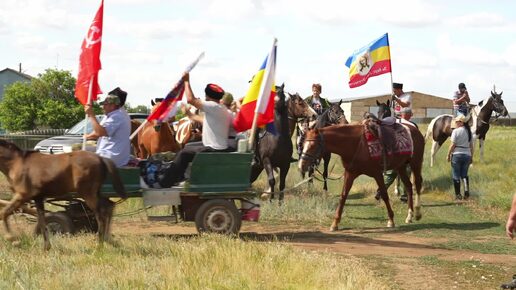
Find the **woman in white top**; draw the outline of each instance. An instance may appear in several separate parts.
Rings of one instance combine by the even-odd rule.
[[[473,153],[472,146],[472,134],[469,126],[465,124],[466,118],[464,115],[458,115],[454,120],[456,124],[456,129],[453,130],[451,136],[451,143],[446,160],[451,161],[453,182],[456,198],[457,200],[461,200],[462,196],[460,190],[462,180],[464,184],[464,199],[469,199],[469,184],[468,171],[469,167],[472,162]]]

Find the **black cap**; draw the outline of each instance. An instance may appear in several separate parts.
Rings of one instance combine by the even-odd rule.
[[[403,89],[403,84],[401,83],[393,83],[393,89]]]
[[[459,83],[458,86],[459,89],[466,89],[466,85],[463,83]]]
[[[205,89],[205,93],[208,97],[219,100],[223,97],[225,92],[224,91],[221,87],[215,84],[208,84]]]
[[[119,98],[120,102],[120,106],[122,106],[125,104],[127,96],[127,92],[124,91],[118,87],[108,93],[108,95],[116,96]]]

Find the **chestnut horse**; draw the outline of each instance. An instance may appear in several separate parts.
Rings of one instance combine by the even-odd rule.
[[[406,170],[407,163],[411,168],[414,176],[417,194],[415,217],[417,221],[421,218],[420,207],[420,194],[422,183],[421,173],[425,141],[423,136],[415,126],[402,124],[410,134],[412,141],[413,154],[395,154],[385,155],[383,159],[374,159],[370,157],[368,146],[365,136],[366,128],[364,124],[352,124],[350,125],[337,125],[321,128],[312,128],[307,131],[302,154],[298,164],[300,169],[304,174],[314,162],[320,157],[323,152],[328,151],[340,155],[345,170],[342,194],[330,230],[334,231],[338,229],[346,199],[355,179],[360,175],[365,174],[375,179],[388,212],[388,227],[394,227],[393,214],[383,177],[383,170],[392,169],[397,171],[408,192],[408,215],[405,222],[410,223],[413,217],[413,197],[412,184]],[[364,123],[373,121],[368,118]]]
[[[147,122],[144,126],[138,133],[139,158],[147,158],[156,153],[170,151],[177,152],[181,149],[175,138],[175,134],[169,123],[167,121],[161,122],[157,120],[150,121],[152,122]],[[151,101],[152,106],[151,113],[158,107],[162,100],[157,98],[157,102]]]
[[[98,235],[100,243],[109,240],[110,226],[114,203],[107,198],[100,195],[100,190],[108,172],[111,174],[113,187],[118,195],[122,198],[126,198],[125,190],[120,178],[116,167],[110,159],[103,158],[92,152],[80,151],[56,155],[48,155],[33,151],[23,151],[13,143],[0,139],[0,171],[5,175],[13,194],[12,199],[0,213],[0,217],[3,221],[7,233],[6,237],[9,241],[13,239],[8,221],[8,217],[30,200],[34,200],[37,211],[37,228],[44,236],[44,248],[48,250],[50,245],[45,219],[44,200],[48,197],[63,198],[74,192],[85,201],[88,206],[95,214],[99,227]]]

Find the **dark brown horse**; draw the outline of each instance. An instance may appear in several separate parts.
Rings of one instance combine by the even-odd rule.
[[[479,142],[480,160],[483,161],[484,142],[485,142],[486,135],[490,127],[490,122],[493,111],[497,114],[496,118],[508,115],[508,111],[504,104],[502,97],[503,92],[499,93],[492,91],[490,96],[471,109],[471,114],[472,120],[471,131],[473,135],[473,145],[477,138]],[[432,143],[430,165],[432,167],[434,163],[434,159],[437,152],[445,141],[450,137],[452,132],[451,123],[453,119],[452,115],[446,114],[435,117],[430,123],[428,127],[425,139],[432,137],[433,142]]]
[[[366,127],[362,124],[354,124],[350,125],[338,125],[321,128],[312,128],[307,131],[302,154],[299,163],[299,167],[302,172],[306,172],[312,163],[316,161],[325,150],[340,155],[345,169],[344,184],[339,204],[330,230],[334,231],[338,229],[346,199],[355,179],[360,175],[365,174],[375,179],[387,208],[388,214],[388,227],[394,227],[393,213],[383,178],[383,170],[392,169],[397,171],[408,192],[408,215],[405,222],[410,223],[414,215],[412,194],[412,184],[406,170],[407,163],[411,167],[414,177],[417,192],[415,218],[421,219],[419,196],[422,184],[421,174],[424,149],[424,138],[415,126],[403,125],[410,132],[413,148],[413,154],[398,154],[386,155],[384,159],[373,159],[370,155],[365,135]],[[398,123],[393,125],[400,126]]]
[[[342,100],[338,102],[332,103],[330,107],[320,115],[317,118],[311,125],[310,122],[305,122],[303,127],[298,130],[298,139],[297,141],[298,153],[301,157],[302,149],[305,137],[305,133],[308,127],[313,126],[316,128],[321,128],[333,125],[339,125],[349,124],[341,107]],[[316,167],[320,162],[322,158],[323,162],[323,170],[322,174],[323,180],[323,190],[328,191],[327,183],[328,173],[328,168],[331,157],[331,152],[326,151],[321,154],[321,158],[308,170],[308,174],[310,177],[313,176]],[[308,182],[313,184],[313,178]]]
[[[288,117],[290,136],[291,138],[297,125],[305,123],[307,121],[311,121],[317,119],[317,114],[313,108],[308,105],[300,96],[298,93],[292,94],[289,93],[289,97],[287,101],[288,113]]]
[[[158,120],[154,120],[146,123],[142,129],[138,132],[139,158],[147,158],[156,153],[170,151],[177,152],[181,149],[175,138],[175,133],[168,122],[159,122]],[[151,103],[153,106],[151,113],[158,107],[162,100],[162,98],[155,103],[153,99]]]
[[[4,225],[7,232],[6,239],[13,240],[8,221],[8,217],[16,210],[30,200],[34,200],[36,205],[38,218],[37,227],[44,237],[44,248],[49,250],[50,244],[46,226],[44,204],[45,199],[50,197],[61,198],[69,197],[70,193],[76,192],[79,198],[84,199],[89,208],[94,212],[99,226],[99,243],[109,240],[110,226],[114,204],[110,199],[100,196],[101,185],[106,178],[108,171],[111,175],[114,189],[121,198],[126,198],[124,187],[121,181],[116,167],[112,161],[87,151],[79,151],[56,155],[48,155],[31,151],[23,151],[14,144],[4,140],[0,140],[0,171],[5,175],[13,194],[12,199],[0,213],[0,218],[4,220]]]

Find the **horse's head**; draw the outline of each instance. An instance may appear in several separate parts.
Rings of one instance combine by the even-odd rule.
[[[499,93],[499,94],[494,91],[491,91],[491,96],[490,98],[492,103],[493,111],[497,113],[498,115],[502,116],[506,116],[508,115],[508,111],[504,104],[504,100],[503,102],[502,97],[503,92]]]
[[[332,125],[341,124],[348,124],[348,122],[345,117],[344,111],[341,107],[342,101],[341,99],[339,102],[332,103],[332,105],[327,109],[328,113],[327,122]]]
[[[386,103],[380,103],[377,99],[376,103],[378,107],[377,117],[380,119],[382,119],[386,117],[390,117],[391,115],[391,103],[388,99]]]
[[[280,85],[282,86],[276,86],[276,90],[275,107],[275,111],[279,113],[281,113],[286,112],[286,108],[287,109],[285,101],[286,101],[286,97],[284,91],[284,84]]]
[[[157,109],[160,106],[161,102],[165,99],[161,98],[156,98],[153,100],[151,100],[151,106],[152,104],[151,113],[149,114],[153,114]],[[162,122],[155,119],[155,120],[152,121],[153,126],[156,132],[159,132],[161,129]]]
[[[22,153],[22,150],[16,145],[15,144],[5,140],[1,139],[0,140],[0,170],[5,173],[4,170],[7,165],[7,161],[11,160]]]
[[[295,94],[289,94],[289,98],[287,102],[289,117],[291,119],[297,120],[300,119],[311,119],[316,117],[317,113],[302,99],[300,95],[296,92]]]
[[[324,150],[324,142],[318,128],[310,128],[306,130],[305,139],[303,145],[302,153],[299,160],[298,166],[300,170],[303,175],[308,171],[311,166],[316,165],[319,161],[322,154]]]

